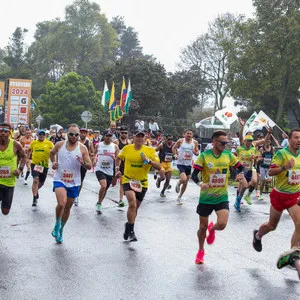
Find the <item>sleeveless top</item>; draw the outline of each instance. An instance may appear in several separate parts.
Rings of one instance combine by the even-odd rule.
[[[10,187],[14,187],[16,183],[16,177],[13,173],[17,168],[17,157],[14,152],[14,140],[9,138],[9,142],[7,147],[5,151],[0,151],[0,184],[6,186]]]
[[[269,168],[271,164],[273,155],[274,153],[274,149],[272,146],[271,149],[272,150],[268,151],[264,148],[266,147],[263,147],[263,151],[262,155],[263,159],[262,163],[259,165],[264,168]]]
[[[58,153],[58,162],[59,166],[55,173],[54,177],[54,181],[62,182],[66,187],[80,186],[81,182],[81,178],[80,171],[81,165],[79,161],[77,160],[77,156],[82,157],[82,154],[80,150],[80,145],[79,141],[76,148],[72,151],[68,151],[66,147],[67,140],[65,141]]]
[[[122,142],[121,139],[117,139],[119,140],[119,148],[120,150],[123,149],[127,144],[128,146],[128,141],[125,143]]]
[[[173,148],[173,142],[172,145],[169,147],[164,141],[162,148],[162,149],[159,153],[160,162],[171,162],[173,157],[172,146]]]
[[[114,172],[115,151],[116,150],[115,145],[113,142],[108,145],[101,141],[98,145],[97,157],[98,157],[97,163],[95,169],[95,171],[100,171],[110,176],[113,176]]]
[[[188,143],[184,140],[180,147],[178,149],[178,157],[177,164],[180,165],[188,166],[192,166],[193,153],[194,143],[192,139],[191,143]]]

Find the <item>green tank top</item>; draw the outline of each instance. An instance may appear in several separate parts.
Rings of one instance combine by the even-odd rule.
[[[16,177],[13,173],[17,168],[17,157],[14,152],[14,140],[10,139],[9,142],[8,146],[4,152],[0,151],[0,184],[6,186],[10,187],[14,187],[16,183]]]

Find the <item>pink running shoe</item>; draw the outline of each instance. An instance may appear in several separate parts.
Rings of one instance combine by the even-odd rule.
[[[215,240],[215,230],[212,230],[212,228],[214,225],[214,224],[212,221],[208,226],[208,231],[209,233],[207,237],[206,238],[207,243],[209,244],[213,244]]]
[[[205,253],[204,250],[199,250],[196,256],[195,261],[196,264],[204,264],[204,257]]]

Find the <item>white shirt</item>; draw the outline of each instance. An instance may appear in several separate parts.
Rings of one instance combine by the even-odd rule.
[[[149,129],[152,131],[158,131],[159,129],[159,127],[157,123],[155,122],[151,123],[149,123]]]
[[[135,122],[135,126],[137,130],[144,130],[144,121],[141,120],[141,121],[136,120]]]

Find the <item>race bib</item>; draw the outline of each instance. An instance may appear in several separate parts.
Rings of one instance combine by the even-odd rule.
[[[265,165],[271,165],[272,159],[273,158],[264,158],[263,163]]]
[[[209,185],[212,187],[224,187],[226,182],[226,174],[214,174],[210,175],[210,180]]]
[[[142,186],[140,181],[134,180],[131,179],[129,182],[131,189],[136,192],[142,192]]]
[[[66,183],[73,183],[74,181],[74,170],[72,170],[66,169],[68,170],[63,170],[62,175],[62,176],[61,180]]]
[[[110,166],[110,162],[108,161],[102,161],[101,166],[103,168],[109,168]]]
[[[43,173],[44,169],[44,167],[43,166],[35,165],[33,170],[40,173]]]
[[[1,166],[0,169],[0,178],[9,178],[10,176],[10,167],[8,166]]]
[[[190,152],[184,152],[183,156],[184,160],[191,160],[192,158],[192,153]]]
[[[173,157],[173,154],[166,154],[165,157],[165,162],[171,162]]]
[[[25,144],[24,146],[24,150],[27,151],[29,150],[30,146],[29,144]]]
[[[288,173],[288,184],[295,185],[300,184],[300,170],[289,170]]]

